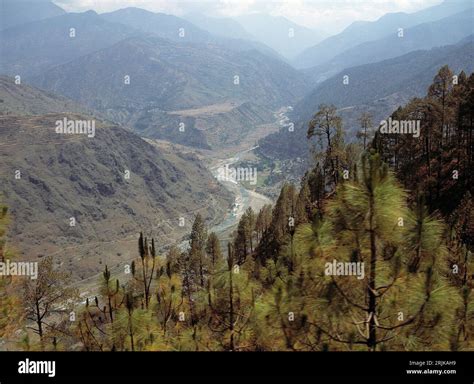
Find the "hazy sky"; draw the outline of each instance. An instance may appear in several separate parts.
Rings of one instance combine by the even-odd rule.
[[[413,12],[442,2],[442,0],[282,0],[278,1],[266,0],[188,0],[184,1],[164,0],[53,0],[57,4],[68,11],[83,11],[92,9],[99,13],[132,6],[146,9],[152,11],[180,15],[191,12],[200,12],[210,16],[234,16],[251,13],[260,12],[266,13],[276,16],[283,16],[299,24],[312,28],[320,28],[333,33],[341,29],[356,20],[374,20],[389,12]]]

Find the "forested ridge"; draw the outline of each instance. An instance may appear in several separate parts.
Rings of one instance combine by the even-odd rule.
[[[147,351],[159,350],[296,351],[474,350],[474,250],[473,156],[474,75],[455,74],[446,66],[440,69],[424,98],[417,98],[393,112],[391,119],[399,121],[420,121],[420,137],[399,133],[381,134],[367,112],[361,116],[357,143],[346,141],[343,122],[334,105],[321,105],[308,124],[307,137],[313,147],[313,164],[298,185],[284,184],[274,207],[265,206],[258,212],[247,209],[230,241],[224,245],[215,233],[209,232],[202,217],[196,215],[187,250],[174,246],[164,255],[158,255],[153,234],[145,228],[138,238],[137,257],[130,265],[126,281],[116,280],[106,265],[101,278],[101,288],[94,299],[81,304],[77,291],[68,287],[68,276],[54,269],[50,256],[40,261],[38,280],[1,277],[0,282],[0,335],[28,350]],[[5,207],[1,212],[0,236],[4,237],[9,214]],[[2,261],[14,257],[13,250],[6,250],[3,240],[0,244]],[[18,337],[19,324],[31,330],[30,335]],[[363,269],[349,271],[343,267],[356,265]]]

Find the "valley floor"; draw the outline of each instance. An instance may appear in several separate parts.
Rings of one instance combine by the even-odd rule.
[[[247,189],[242,185],[231,181],[221,181],[222,185],[232,193],[236,202],[238,202],[238,206],[236,210],[228,210],[223,217],[215,218],[215,224],[209,229],[217,234],[223,245],[230,238],[230,234],[234,231],[242,215],[249,206],[257,213],[265,204],[273,204],[272,200],[266,196],[251,190]],[[136,250],[137,236],[133,236],[121,240],[110,242],[114,244],[99,244],[94,246],[94,250],[97,254],[101,249],[110,248],[111,245],[118,249],[122,249],[122,254],[127,257],[121,259],[116,265],[109,268],[113,276],[124,282],[127,278],[125,271],[125,266],[129,264],[135,255],[132,253]],[[241,158],[256,148],[255,146],[247,149],[241,150],[228,158],[224,159],[219,159],[210,151],[200,151],[200,156],[207,157],[204,162],[213,175],[216,176],[217,169],[225,164],[231,166],[241,160]],[[70,286],[80,289],[82,302],[85,302],[86,298],[93,300],[100,287],[100,277],[102,272],[95,274],[74,283]],[[159,246],[163,250],[176,243],[175,241]],[[182,240],[180,244],[180,248],[186,248],[188,244],[188,240]],[[162,142],[157,145],[166,145]]]
[[[254,152],[258,147],[255,143],[260,139],[281,128],[278,117],[274,123],[257,126],[251,135],[247,136],[237,145],[215,150],[204,150],[192,148],[160,140],[146,140],[164,150],[175,150],[185,153],[189,153],[197,156],[216,178],[218,168],[227,165],[231,167],[239,162],[250,158],[255,159]],[[273,203],[272,199],[251,189],[247,189],[245,184],[228,181],[221,181],[222,185],[234,196],[234,200],[238,205],[236,210],[228,209],[223,216],[214,218],[209,229],[217,234],[224,248],[232,233],[236,228],[243,213],[250,207],[257,213],[264,205]],[[117,250],[117,261],[115,265],[109,266],[112,275],[123,281],[128,280],[124,269],[136,256],[137,235],[132,235],[126,238],[105,243],[89,244],[81,245],[73,248],[81,248],[81,254],[89,254],[93,253],[99,256],[103,252],[110,252],[111,248]],[[101,272],[92,274],[70,285],[80,290],[82,303],[86,298],[93,299],[99,289]],[[180,244],[176,235],[169,235],[169,241],[158,246],[163,251],[174,244],[179,243],[180,248],[187,248],[189,241],[185,238],[187,234],[183,231]],[[168,225],[165,221],[158,225]],[[276,117],[280,116],[278,111]]]

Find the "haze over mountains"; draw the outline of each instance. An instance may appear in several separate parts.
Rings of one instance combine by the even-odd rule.
[[[343,118],[350,139],[361,111],[371,111],[376,122],[410,99],[423,94],[440,67],[447,64],[456,72],[473,70],[472,3],[468,1],[448,1],[412,14],[399,13],[389,14],[373,22],[356,22],[337,35],[324,39],[324,32],[300,26],[286,18],[261,13],[219,18],[190,12],[181,17],[129,7],[97,15],[93,10],[81,13],[67,13],[49,1],[30,2],[2,0],[0,39],[0,148],[4,193],[14,216],[12,234],[32,257],[97,239],[127,237],[143,226],[157,229],[157,236],[167,237],[171,229],[166,226],[156,227],[157,221],[174,222],[182,212],[190,212],[206,203],[203,212],[208,220],[221,218],[233,199],[196,157],[153,145],[143,139],[158,139],[212,152],[237,146],[265,126],[277,130],[276,113],[283,107],[295,107],[288,117],[296,128],[292,132],[286,127],[260,141],[260,154],[278,161],[309,157],[306,135],[307,123],[320,104],[334,104]],[[66,116],[80,120],[97,119],[97,138],[58,136],[54,131],[54,123]],[[131,170],[134,183],[129,183],[121,176],[125,169]],[[68,227],[67,220],[76,215],[79,223],[74,230]],[[21,181],[9,178],[16,169],[23,169]],[[85,260],[80,274],[93,272]],[[348,84],[343,83],[343,75],[348,75]],[[403,28],[403,37],[398,37],[399,28]],[[22,84],[13,83],[16,76]]]
[[[372,22],[360,21],[356,21],[349,26],[340,33],[330,37],[318,44],[305,50],[293,61],[296,66],[300,68],[306,68],[313,67],[328,62],[339,54],[341,54],[345,51],[366,42],[373,41],[392,35],[396,35],[399,28],[406,29],[420,24],[427,23],[445,18],[451,15],[470,9],[467,13],[471,12],[472,18],[472,2],[469,0],[445,0],[441,4],[431,7],[409,14],[401,12],[387,14],[377,20]],[[377,58],[375,52],[373,57]],[[428,33],[425,37],[429,38]]]
[[[411,14],[400,13],[388,14],[374,22],[356,22],[339,34],[328,38],[294,59],[295,65],[312,67],[299,72],[284,62],[282,56],[291,56],[287,49],[296,50],[322,37],[316,32],[296,25],[288,20],[260,14],[254,14],[233,18],[215,18],[190,13],[185,18],[146,11],[138,8],[127,8],[99,15],[92,11],[79,14],[65,14],[0,31],[1,51],[5,53],[0,64],[0,72],[12,76],[21,74],[23,79],[49,91],[59,93],[97,110],[118,123],[126,124],[149,137],[172,140],[178,143],[208,148],[212,145],[225,144],[229,142],[211,139],[204,126],[197,130],[196,114],[179,116],[177,111],[192,109],[208,111],[214,105],[221,119],[223,113],[219,106],[223,104],[239,106],[250,101],[254,104],[253,109],[261,118],[247,120],[242,108],[229,110],[241,122],[229,128],[242,132],[255,121],[268,123],[273,118],[268,111],[286,105],[294,105],[314,87],[316,83],[332,76],[346,68],[399,56],[412,51],[455,43],[472,33],[471,16],[472,7],[468,1],[449,1]],[[183,122],[188,130],[186,135],[179,135],[174,130]],[[397,37],[397,28],[404,28],[404,38]],[[69,34],[70,27],[78,33],[72,39]],[[125,76],[130,76],[130,84],[124,86]],[[287,37],[290,29],[294,32],[294,39]],[[156,127],[143,126],[145,122]],[[230,27],[226,31],[226,20]],[[235,31],[233,38],[230,31]]]
[[[317,76],[316,81],[326,78],[340,71],[340,70],[358,65],[381,61],[402,55],[406,53],[420,49],[427,49],[456,43],[465,37],[474,32],[472,24],[472,12],[474,8],[470,7],[469,11],[463,11],[438,20],[420,24],[403,30],[399,32],[396,30],[390,35],[381,39],[363,43],[344,51],[325,63],[307,70],[306,72]]]
[[[108,48],[86,55],[62,65],[57,66],[32,79],[33,83],[42,88],[64,95],[105,113],[112,120],[122,123],[136,121],[149,114],[156,116],[183,109],[198,108],[230,101],[240,104],[252,100],[256,106],[262,108],[262,117],[267,116],[265,108],[277,108],[303,96],[309,89],[302,76],[287,64],[267,56],[255,50],[238,52],[216,45],[202,46],[189,43],[174,44],[167,40],[155,37],[140,37],[123,40]],[[157,126],[155,131],[151,132],[149,137],[166,138],[162,131],[163,127]],[[126,84],[124,78],[130,76],[130,83]],[[191,129],[195,126],[192,121],[187,129]],[[169,128],[178,130],[179,124]],[[183,143],[190,138],[184,138],[178,142]]]
[[[474,69],[474,34],[462,39],[458,44],[425,50],[416,51],[395,58],[345,69],[341,72],[319,84],[313,91],[296,104],[289,118],[295,125],[295,132],[289,132],[287,127],[283,128],[279,132],[266,137],[260,143],[262,153],[267,156],[279,158],[294,158],[308,152],[309,144],[306,139],[308,123],[320,104],[333,104],[338,107],[349,140],[354,137],[355,130],[359,128],[358,118],[363,111],[370,112],[373,116],[373,122],[377,126],[379,121],[391,114],[399,105],[407,102],[414,97],[419,97],[425,94],[437,71],[444,65],[448,65],[456,73],[463,71],[470,74]],[[345,75],[349,76],[349,84],[344,84],[342,79]]]
[[[216,19],[216,21],[212,21],[208,18],[203,23],[195,24],[183,18],[171,15],[160,13],[154,13],[138,8],[130,7],[99,15],[104,19],[112,22],[124,24],[141,32],[148,33],[180,43],[185,42],[223,45],[228,49],[232,49],[238,51],[244,51],[252,49],[256,49],[270,56],[281,59],[283,58],[274,50],[252,38],[249,34],[242,30],[237,31],[237,35],[232,35],[230,29],[226,28],[227,33],[212,33],[212,30],[220,29],[219,23],[229,24],[238,30],[238,25],[233,19],[226,20]],[[199,24],[204,25],[206,28],[201,28]],[[206,29],[210,26],[210,30]]]
[[[2,57],[0,64],[0,74],[19,75],[26,81],[31,80],[32,76],[39,74],[53,67],[70,61],[74,59],[112,45],[138,32],[121,24],[111,23],[103,19],[93,11],[81,13],[71,13],[35,21],[24,25],[19,25],[0,31],[0,50]]]
[[[236,121],[227,128],[241,131],[255,122],[268,123],[274,119],[268,108],[277,108],[303,96],[310,88],[304,76],[280,59],[276,52],[258,42],[216,37],[184,20],[175,16],[153,13],[135,8],[129,8],[98,16],[94,11],[77,14],[68,14],[47,20],[35,21],[24,27],[14,27],[0,32],[2,52],[8,53],[0,64],[1,72],[11,75],[21,74],[23,80],[73,99],[99,111],[112,120],[125,124],[139,123],[136,129],[149,137],[165,139],[175,138],[177,143],[192,144],[206,148],[212,144],[226,144],[230,140],[217,141],[196,130],[196,118],[185,116],[173,127],[177,112],[182,109],[211,107],[227,102],[237,106],[228,112],[237,119],[223,117],[228,121]],[[251,100],[260,111],[247,113],[245,107],[236,107]],[[153,129],[142,129],[144,119],[148,121],[166,122]],[[185,135],[177,134],[179,123],[185,121],[187,128]],[[130,76],[130,84],[124,85],[124,76]],[[70,28],[74,28],[75,37],[69,36]]]
[[[48,0],[23,0],[20,1],[16,0],[3,0],[0,2],[1,20],[0,29],[6,29],[14,26],[28,23],[34,21],[56,16],[62,15],[66,13],[63,9]]]
[[[308,28],[298,25],[283,17],[271,17],[261,14],[251,14],[237,17],[236,19],[248,32],[254,36],[258,36],[261,41],[281,54],[288,59],[291,59],[308,48],[322,40],[326,36],[324,32]]]
[[[238,22],[230,17],[215,17],[207,16],[201,13],[192,12],[183,16],[184,18],[200,28],[207,31],[213,35],[218,36],[236,39],[255,40],[257,39]]]

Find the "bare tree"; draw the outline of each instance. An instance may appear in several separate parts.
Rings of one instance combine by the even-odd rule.
[[[69,278],[69,274],[54,269],[52,257],[48,257],[38,264],[38,274],[37,279],[26,279],[23,285],[24,295],[24,301],[27,320],[33,321],[35,325],[27,327],[39,335],[43,347],[44,338],[47,330],[55,331],[57,324],[51,315],[65,312],[61,308],[65,306],[77,297],[77,291],[72,288],[68,288]]]

